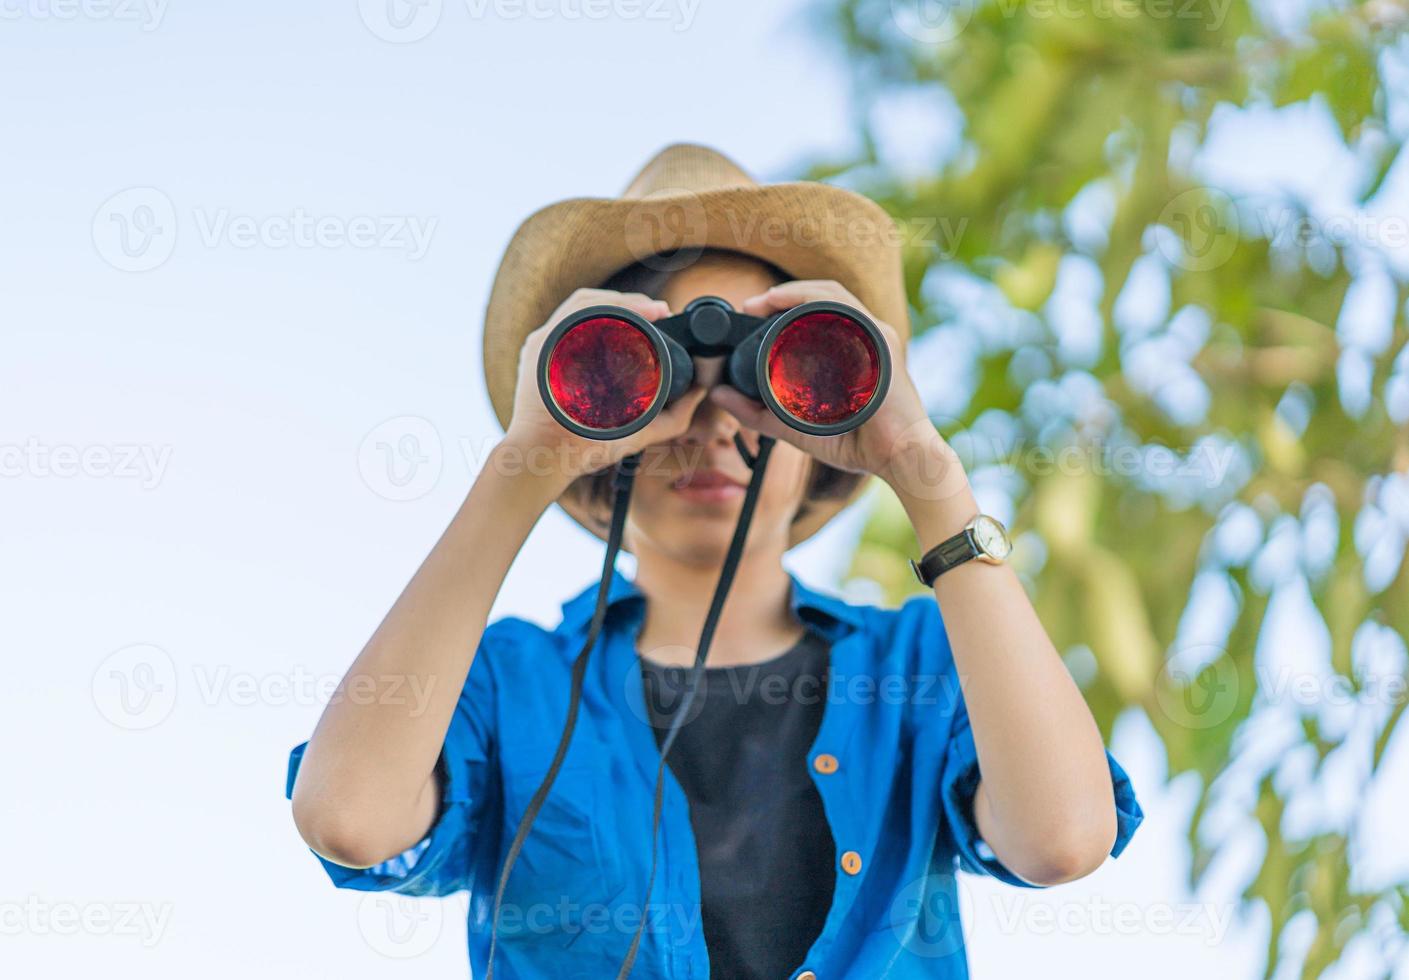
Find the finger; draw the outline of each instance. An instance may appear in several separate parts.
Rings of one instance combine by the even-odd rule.
[[[736,418],[744,427],[775,438],[791,441],[798,434],[786,425],[766,407],[754,401],[732,387],[718,386],[709,390],[709,397],[712,402]]]
[[[639,292],[626,293],[609,290],[584,288],[576,290],[558,309],[550,320],[553,325],[572,313],[596,305],[614,305],[624,307],[650,320],[661,319],[670,314],[669,306],[665,301],[656,299]]]
[[[671,313],[668,303],[641,293],[627,293],[607,294],[613,298],[608,298],[605,302],[623,306],[652,321],[665,318]]]
[[[791,428],[769,410],[750,399],[734,388],[718,387],[711,390],[710,397],[712,402],[735,417],[744,428],[789,444],[807,454],[819,458],[824,458],[823,440]]]
[[[797,280],[776,285],[763,293],[745,300],[742,308],[745,313],[757,316],[764,316],[807,302],[826,300],[844,303],[865,311],[864,307],[851,292],[833,280]]]
[[[642,431],[649,436],[648,441],[656,441],[673,438],[686,430],[689,426],[698,407],[709,390],[700,386],[694,386],[686,391],[679,399],[662,410],[659,416]]]

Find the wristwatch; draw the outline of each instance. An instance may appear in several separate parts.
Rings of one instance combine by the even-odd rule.
[[[979,514],[969,521],[959,533],[933,547],[917,562],[912,560],[910,564],[918,579],[926,586],[932,586],[940,575],[956,566],[973,559],[993,564],[1001,563],[1009,556],[1012,546],[1006,530],[999,520],[987,515]]]

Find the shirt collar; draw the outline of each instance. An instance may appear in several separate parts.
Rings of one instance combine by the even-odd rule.
[[[791,573],[790,606],[794,615],[804,622],[819,622],[823,626],[836,625],[856,629],[862,626],[862,610],[839,598],[821,593],[805,586]],[[586,630],[595,609],[598,586],[595,582],[562,605],[561,629]],[[619,611],[630,609],[639,612],[644,606],[645,598],[633,582],[614,569],[608,591],[608,617]]]
[[[853,629],[859,629],[863,623],[863,614],[860,608],[850,604],[838,597],[825,594],[809,588],[801,583],[795,576],[790,575],[792,586],[790,598],[790,605],[795,615],[803,619],[812,614]]]
[[[562,605],[562,619],[560,629],[586,629],[595,610],[599,583],[593,582],[584,590]],[[633,582],[614,569],[608,590],[608,616],[621,607],[644,604],[644,598]]]

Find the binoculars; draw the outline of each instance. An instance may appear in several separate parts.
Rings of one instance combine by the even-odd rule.
[[[836,435],[855,429],[876,411],[888,390],[891,367],[888,347],[873,321],[856,308],[832,301],[809,302],[766,318],[737,313],[726,300],[708,295],[691,301],[682,313],[654,322],[620,306],[598,305],[573,313],[554,327],[541,350],[537,372],[540,393],[550,413],[562,426],[581,436],[601,440],[620,439],[646,426],[664,407],[689,390],[694,377],[693,357],[725,357],[724,381],[770,409],[785,425],[813,435]]]

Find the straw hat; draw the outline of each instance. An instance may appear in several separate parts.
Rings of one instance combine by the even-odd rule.
[[[896,329],[903,342],[909,335],[909,317],[902,276],[899,234],[890,216],[875,202],[845,189],[810,181],[760,185],[730,159],[706,147],[679,143],[663,149],[642,168],[618,199],[576,198],[549,205],[524,220],[509,242],[494,281],[485,317],[483,361],[489,395],[502,426],[510,421],[521,344],[575,289],[599,286],[624,267],[637,263],[668,271],[685,266],[704,249],[735,251],[770,262],[795,279],[834,279],[850,290],[872,314]],[[860,493],[860,485],[849,500],[817,501],[793,525],[792,544],[807,538]],[[582,505],[566,496],[559,502],[574,519],[597,535],[602,532]]]

